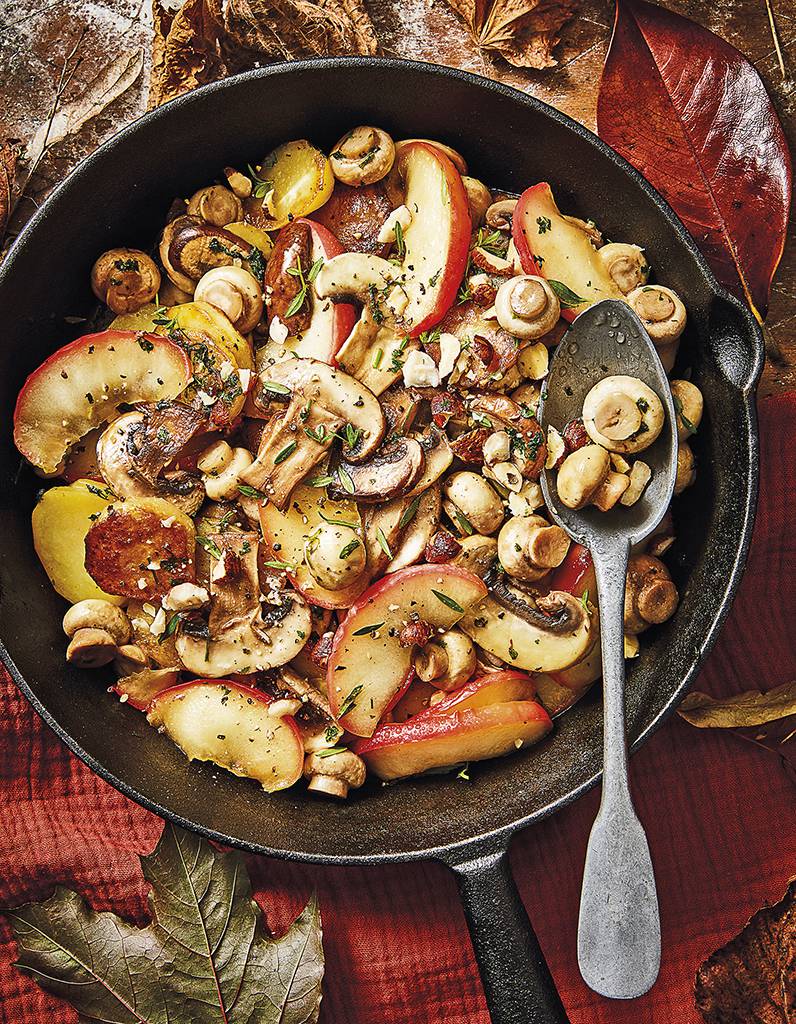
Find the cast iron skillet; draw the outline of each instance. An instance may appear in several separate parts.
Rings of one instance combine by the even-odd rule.
[[[26,375],[54,349],[81,332],[63,319],[88,314],[95,304],[88,285],[91,263],[102,250],[121,244],[150,247],[171,200],[215,179],[224,165],[244,166],[283,140],[305,136],[328,148],[350,125],[378,123],[397,137],[437,137],[463,152],[476,176],[516,192],[539,180],[550,180],[562,209],[594,217],[610,237],[644,245],[659,278],[685,298],[690,318],[681,359],[705,394],[706,414],[695,443],[699,466],[698,484],[677,505],[678,541],[670,562],[683,598],[675,618],[649,637],[629,674],[627,724],[632,745],[638,746],[672,711],[714,640],[741,574],[753,522],[759,452],[752,392],[764,362],[761,335],[750,313],[721,289],[676,217],[640,175],[586,130],[553,109],[517,91],[469,74],[424,64],[378,59],[332,59],[280,65],[211,85],[143,117],[85,160],[38,212],[0,269],[0,390],[3,420],[0,495],[2,657],[19,687],[58,735],[100,776],[151,810],[216,840],[266,855],[343,865],[436,857],[456,872],[494,1024],[567,1021],[509,872],[507,848],[513,833],[564,806],[596,783],[600,770],[601,714],[596,695],[558,720],[553,736],[524,754],[475,767],[469,784],[444,775],[368,790],[339,805],[310,798],[299,788],[273,797],[209,765],[193,764],[130,709],[105,696],[102,673],[77,671],[64,665],[63,602],[51,589],[32,549],[29,514],[41,481],[21,465],[11,443],[11,417],[16,394]]]

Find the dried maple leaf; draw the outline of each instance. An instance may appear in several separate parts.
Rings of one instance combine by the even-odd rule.
[[[705,693],[693,692],[684,699],[678,710],[678,714],[691,724],[700,728],[741,728],[758,726],[796,714],[796,680],[765,692],[753,690],[728,697],[715,698]]]
[[[574,14],[577,8],[577,0],[448,0],[449,4],[465,21],[477,45],[484,49],[497,51],[513,66],[540,69],[555,66],[558,62],[553,56],[553,50],[558,43],[560,29]]]
[[[792,879],[782,901],[773,906],[764,908],[756,912],[738,936],[707,959],[698,970],[695,983],[695,1004],[707,1024],[793,1024],[796,1005],[796,879]]]
[[[153,0],[153,13],[154,31],[148,102],[148,109],[152,109],[201,85],[225,76],[226,72],[218,53],[218,23],[205,0],[186,0],[175,13],[164,7],[161,0]]]
[[[221,853],[200,837],[167,823],[155,853],[141,858],[143,874],[152,887],[148,898],[153,922],[141,929],[108,912],[96,913],[75,893],[59,887],[50,899],[7,912],[18,946],[18,966],[49,992],[71,1002],[83,1021],[149,1024],[180,1022],[203,1024],[317,1024],[324,966],[319,911],[314,897],[285,934],[276,940],[263,933],[260,909],[253,899],[243,856],[237,852]]]

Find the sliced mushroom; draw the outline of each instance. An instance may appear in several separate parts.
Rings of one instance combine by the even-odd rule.
[[[185,622],[175,645],[183,667],[201,677],[219,678],[232,674],[247,674],[284,665],[302,650],[311,629],[310,609],[298,594],[291,592],[280,593],[278,605],[262,604],[257,563],[259,535],[252,532],[230,531],[209,536],[208,541],[221,555],[213,558],[210,575],[211,606],[208,624],[188,632]]]
[[[225,441],[220,439],[202,451],[197,461],[197,467],[203,474],[203,481],[207,497],[214,501],[233,500],[239,496],[242,475],[252,464],[253,460],[250,452],[244,448],[233,448]]]
[[[630,292],[627,297],[627,302],[640,318],[656,345],[668,345],[678,339],[685,329],[687,317],[686,310],[682,302],[675,292],[668,288],[657,285],[645,285]]]
[[[512,219],[517,203],[517,199],[503,199],[491,204],[486,213],[485,219],[488,226],[494,229],[506,232],[510,231],[512,226]]]
[[[198,477],[186,471],[165,469],[177,456],[187,443],[206,423],[199,410],[177,403],[158,403],[141,411],[129,412],[112,421],[99,438],[96,449],[98,465],[103,478],[119,498],[165,497],[188,515],[194,515],[204,499],[204,489]]]
[[[220,185],[213,185],[198,190],[187,203],[187,214],[195,216],[216,227],[223,227],[228,224],[240,221],[243,217],[243,206],[237,195],[231,190]]]
[[[95,296],[117,314],[134,313],[152,301],[160,288],[161,275],[152,258],[143,251],[125,248],[116,248],[103,253],[94,264],[91,274],[91,285]]]
[[[254,260],[255,247],[243,238],[223,229],[209,224],[196,217],[185,215],[177,218],[165,227],[159,247],[160,258],[169,277],[176,286],[186,292],[193,292],[196,284],[208,271],[217,267],[233,265],[236,260]],[[261,278],[261,273],[255,273],[254,277]],[[255,270],[251,261],[248,268]]]
[[[586,430],[594,443],[612,452],[635,454],[645,450],[660,436],[665,420],[663,405],[657,394],[639,378],[623,375],[614,375],[603,379],[593,386],[586,396],[583,406],[583,422]]]
[[[647,629],[650,625],[659,624],[669,619],[674,613],[679,601],[678,592],[665,565],[657,558],[647,554],[637,554],[630,558],[628,569],[624,609],[624,624],[625,632],[631,635],[635,635]]]
[[[423,470],[420,476],[408,492],[406,496],[413,497],[424,492],[436,482],[451,466],[453,459],[453,452],[444,433],[431,426],[426,433],[419,435],[413,435],[422,448],[424,456]]]
[[[394,548],[396,550],[406,522],[406,517],[413,500],[403,495],[379,505],[364,506],[362,512],[362,521],[367,558],[367,567],[372,579],[383,574],[392,557]]]
[[[348,185],[355,186],[372,184],[384,178],[391,171],[395,158],[395,148],[392,138],[384,130],[368,126],[359,126],[350,131],[337,142],[330,155],[331,166],[336,179]]]
[[[567,593],[554,591],[543,597],[536,597],[496,577],[493,586],[493,592],[468,611],[459,623],[459,628],[468,634],[479,646],[511,667],[536,672],[555,672],[574,664],[584,656],[593,642],[594,625],[591,617],[579,599]]]
[[[524,339],[540,338],[551,330],[560,317],[560,304],[558,298],[547,281],[543,278],[531,275],[524,275],[512,278],[501,285],[496,294],[495,307],[498,321],[503,329],[516,337]]]
[[[399,282],[401,275],[400,268],[383,258],[370,254],[355,252],[347,252],[331,258],[321,267],[314,281],[314,289],[319,298],[330,298],[334,300],[353,298],[365,303],[372,299],[373,292],[380,293]]]
[[[440,521],[441,503],[440,484],[433,484],[418,497],[416,509],[410,520],[404,529],[392,558],[385,570],[386,573],[392,573],[423,560],[427,550],[427,546],[435,533]],[[457,542],[450,536],[451,541]]]
[[[379,449],[368,461],[362,463],[340,462],[334,474],[334,481],[328,485],[329,496],[337,500],[351,498],[359,504],[374,504],[397,497],[411,490],[422,473],[425,460],[423,450],[418,441],[410,437],[400,437]]]
[[[544,431],[534,416],[528,416],[529,410],[505,395],[476,393],[468,398],[468,408],[479,423],[491,430],[504,430],[509,434],[511,441],[511,459],[526,480],[537,480],[545,463],[547,448]]]
[[[610,470],[593,496],[592,503],[601,511],[608,511],[618,503],[630,487],[630,476]]]
[[[249,333],[259,323],[263,312],[263,292],[261,284],[246,270],[241,267],[227,266],[214,268],[203,275],[196,286],[194,297],[197,301],[206,301],[226,315],[240,333]]]
[[[607,243],[598,249],[599,258],[609,275],[622,293],[626,295],[646,283],[650,269],[641,248],[635,245],[624,243]]]

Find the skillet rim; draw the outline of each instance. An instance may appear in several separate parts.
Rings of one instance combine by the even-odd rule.
[[[24,249],[62,191],[74,188],[92,165],[137,131],[140,125],[169,120],[171,111],[200,102],[204,95],[236,87],[239,83],[281,75],[355,67],[377,68],[385,71],[455,78],[474,88],[495,93],[561,125],[612,162],[634,187],[645,193],[699,266],[714,299],[728,303],[740,319],[745,320],[756,343],[743,386],[727,379],[728,386],[739,394],[746,417],[750,471],[742,494],[743,512],[740,544],[736,550],[723,597],[688,671],[657,714],[628,747],[633,753],[670,717],[706,659],[729,612],[746,565],[757,505],[759,470],[759,439],[754,395],[765,361],[762,332],[751,311],[719,284],[705,258],[674,211],[642,174],[586,127],[541,100],[515,88],[477,74],[429,62],[382,57],[330,57],[276,63],[211,83],[177,98],[125,125],[83,160],[59,183],[14,241],[0,268],[0,290],[13,275],[16,254]],[[554,814],[593,788],[601,778],[600,770],[556,800],[506,824],[452,843],[395,852],[360,854],[320,854],[274,848],[240,839],[195,823],[141,793],[98,762],[54,718],[20,673],[4,644],[0,640],[0,658],[18,688],[60,740],[97,775],[132,800],[160,817],[208,839],[249,852],[291,861],[345,866],[435,859],[457,866],[476,852],[506,850],[514,833]]]

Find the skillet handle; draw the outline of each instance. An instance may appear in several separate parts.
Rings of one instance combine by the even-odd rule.
[[[732,385],[747,394],[751,394],[758,382],[765,362],[765,346],[761,329],[750,309],[731,296],[724,294],[714,298],[710,310],[708,328],[709,344],[714,358],[721,372]]]
[[[568,1018],[512,877],[506,848],[463,861],[447,861],[456,877],[493,1024],[570,1024]]]

